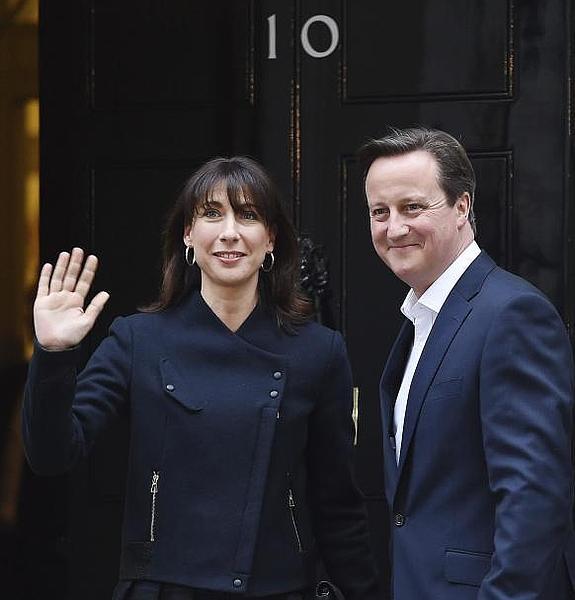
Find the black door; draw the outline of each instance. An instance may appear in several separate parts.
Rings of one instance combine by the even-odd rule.
[[[366,0],[292,2],[291,20],[272,6],[278,36],[290,38],[292,51],[263,62],[263,73],[278,73],[281,60],[292,60],[292,179],[295,215],[300,228],[325,248],[330,264],[332,300],[336,325],[344,331],[351,357],[359,407],[357,466],[361,486],[369,502],[372,530],[381,564],[385,564],[387,522],[381,474],[381,434],[379,428],[378,380],[388,351],[402,319],[398,309],[407,290],[381,263],[371,247],[363,181],[354,153],[361,143],[384,132],[387,124],[402,127],[418,124],[445,129],[461,140],[469,151],[478,177],[476,208],[480,244],[501,265],[529,279],[550,296],[570,326],[573,322],[573,259],[568,247],[572,225],[569,142],[569,55],[570,4],[560,0],[500,1],[409,0],[399,3]],[[262,18],[260,26],[270,30],[271,24]],[[273,90],[268,97],[273,105]]]
[[[501,264],[533,281],[550,296],[570,324],[573,319],[573,264],[568,248],[573,217],[568,210],[570,197],[569,66],[569,4],[560,0],[432,0],[408,0],[398,3],[369,0],[246,0],[202,2],[147,0],[136,3],[105,0],[41,2],[42,198],[42,259],[52,258],[57,250],[77,244],[98,253],[103,260],[97,287],[112,292],[112,299],[91,342],[97,342],[113,315],[127,313],[153,296],[158,274],[160,220],[186,174],[210,155],[248,152],[261,160],[277,178],[300,230],[322,246],[329,261],[332,320],[345,334],[354,372],[359,409],[357,464],[360,484],[369,502],[372,532],[385,580],[387,520],[383,491],[377,385],[387,352],[401,322],[398,309],[406,289],[380,264],[371,247],[361,176],[354,154],[364,139],[382,134],[387,124],[403,127],[419,123],[445,129],[461,139],[470,152],[478,174],[477,212],[480,244]],[[26,517],[39,523],[48,510],[39,499],[48,486],[52,498],[49,510],[60,518],[40,536],[49,556],[60,560],[69,598],[108,598],[116,577],[126,432],[122,423],[98,445],[92,458],[58,486],[30,478]]]

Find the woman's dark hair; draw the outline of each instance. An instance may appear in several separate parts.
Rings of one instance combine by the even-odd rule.
[[[200,289],[201,277],[198,265],[188,266],[185,260],[183,237],[185,227],[193,222],[196,215],[210,203],[215,189],[223,188],[234,211],[240,211],[244,200],[253,205],[267,228],[275,234],[274,249],[275,262],[270,272],[260,271],[258,283],[260,302],[275,314],[278,324],[287,331],[292,331],[295,326],[309,319],[313,310],[311,303],[299,288],[299,251],[295,231],[281,204],[277,189],[269,176],[258,163],[247,157],[237,156],[229,158],[218,157],[209,161],[196,170],[186,182],[168,217],[164,235],[162,281],[158,299],[150,305],[141,309],[146,312],[160,311],[176,305],[193,289]]]

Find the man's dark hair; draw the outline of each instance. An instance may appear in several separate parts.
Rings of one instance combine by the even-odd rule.
[[[380,157],[391,157],[419,150],[429,152],[436,160],[438,167],[438,184],[445,194],[450,205],[453,206],[458,198],[466,191],[470,197],[470,208],[468,219],[474,233],[476,233],[475,217],[473,208],[476,183],[474,170],[463,146],[453,137],[444,131],[421,127],[402,129],[390,128],[388,134],[381,138],[369,140],[359,150],[359,156],[365,178],[372,163]]]

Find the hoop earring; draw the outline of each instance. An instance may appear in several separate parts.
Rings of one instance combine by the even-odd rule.
[[[271,271],[273,267],[275,262],[275,258],[273,252],[268,252],[264,258],[264,260],[261,265],[260,267],[262,271],[267,273]],[[268,268],[265,265],[266,259],[268,256],[271,257],[271,261]]]
[[[193,247],[191,246],[186,246],[185,249],[185,261],[189,267],[194,265],[196,261],[195,260],[195,252],[192,256],[192,260],[190,261],[189,257],[189,253],[190,249],[191,249],[193,253]]]

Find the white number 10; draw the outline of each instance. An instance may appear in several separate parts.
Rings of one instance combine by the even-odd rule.
[[[335,20],[327,15],[314,15],[307,20],[302,27],[300,37],[302,46],[305,52],[310,56],[314,58],[324,58],[332,54],[338,46],[339,40],[339,29]],[[331,40],[329,47],[325,50],[321,51],[315,49],[311,44],[309,38],[309,30],[312,24],[317,22],[324,24],[330,32]],[[276,14],[272,14],[267,18],[268,24],[268,59],[277,59],[277,54],[276,42],[277,40]]]

